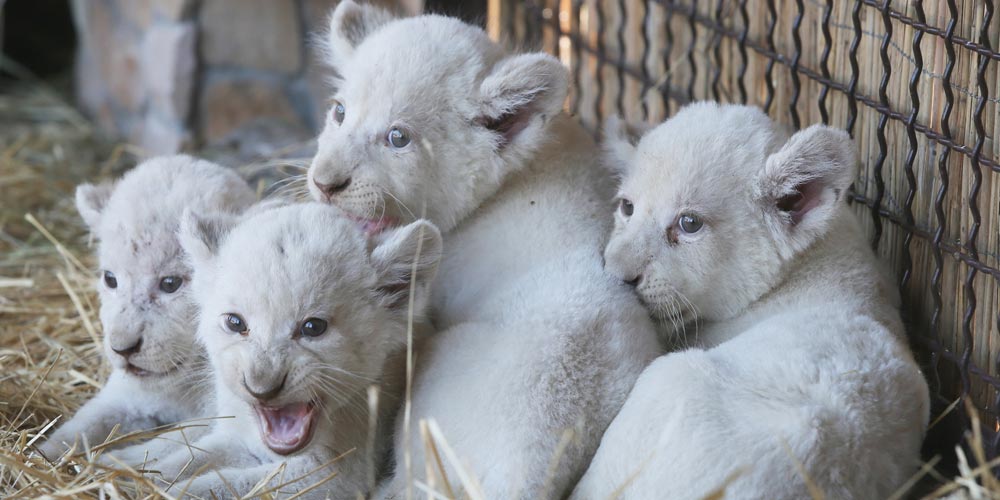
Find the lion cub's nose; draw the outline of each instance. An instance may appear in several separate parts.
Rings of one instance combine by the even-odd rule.
[[[314,184],[324,195],[328,199],[347,188],[350,184],[352,179],[349,176],[347,179],[340,182],[323,183],[314,179]]]
[[[622,280],[626,283],[626,284],[633,287],[637,287],[640,283],[642,279],[642,275],[637,275],[631,279]]]
[[[135,343],[130,346],[124,348],[120,348],[112,346],[112,350],[119,355],[125,358],[129,358],[130,356],[139,352],[142,344],[142,338],[140,337]]]
[[[264,391],[256,391],[249,386],[244,375],[242,383],[247,392],[256,399],[262,402],[266,402],[276,397],[283,389],[287,379],[287,371],[286,373],[278,384]]]

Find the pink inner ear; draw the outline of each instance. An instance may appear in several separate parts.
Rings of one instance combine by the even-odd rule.
[[[502,135],[502,140],[498,146],[503,147],[511,142],[515,136],[526,128],[530,120],[533,111],[530,105],[528,105],[514,111],[495,118],[484,118],[479,121],[483,126]]]
[[[778,199],[776,205],[779,210],[789,213],[793,225],[798,225],[808,212],[819,205],[823,187],[821,181],[817,179],[798,185],[793,193]]]

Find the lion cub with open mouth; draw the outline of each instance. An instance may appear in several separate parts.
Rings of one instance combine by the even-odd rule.
[[[196,346],[194,331],[195,302],[190,298],[190,269],[175,235],[185,208],[207,214],[237,214],[256,202],[256,195],[246,182],[230,169],[188,156],[179,155],[149,159],[130,171],[114,184],[82,184],[76,191],[76,207],[98,243],[97,252],[101,270],[97,284],[101,302],[100,317],[103,329],[103,346],[112,370],[106,385],[38,449],[52,461],[66,451],[101,444],[117,424],[119,435],[204,416],[211,397],[202,376],[204,357]],[[161,438],[113,452],[115,457],[128,463],[141,463],[144,455],[174,445],[165,436]]]
[[[660,357],[645,370],[605,435],[596,456],[573,496],[578,499],[604,499],[617,492],[622,498],[750,498],[783,499],[814,497],[803,474],[828,498],[886,499],[915,472],[929,409],[928,388],[908,348],[898,309],[899,299],[893,280],[883,273],[845,199],[856,170],[855,150],[847,133],[817,124],[787,137],[764,113],[752,107],[701,103],[690,106],[645,135],[635,147],[614,132],[608,146],[623,171],[614,231],[605,251],[607,271],[633,286],[652,313],[683,335],[691,348]]]
[[[434,277],[443,244],[437,228],[423,219],[370,238],[337,208],[311,203],[272,208],[252,215],[237,223],[223,219],[201,218],[189,213],[180,230],[180,239],[195,269],[194,293],[201,308],[198,333],[213,366],[218,415],[235,417],[216,421],[211,432],[187,449],[179,450],[154,467],[168,480],[200,473],[192,481],[182,477],[170,490],[201,496],[257,493],[279,487],[282,493],[298,491],[336,475],[315,491],[320,497],[353,498],[368,491],[375,476],[370,464],[380,462],[382,438],[369,428],[368,389],[373,385],[385,387],[384,366],[394,366],[390,358],[405,345],[408,319],[412,313],[419,323],[425,306],[428,285]],[[399,402],[389,394],[383,394],[377,421],[386,421]],[[286,468],[255,490],[256,486],[284,463]],[[414,296],[410,300],[412,276]]]

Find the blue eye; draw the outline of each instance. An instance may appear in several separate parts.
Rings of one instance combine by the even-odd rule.
[[[109,271],[105,271],[103,278],[105,284],[109,289],[113,289],[117,288],[118,284],[116,277],[113,273]]]
[[[345,116],[346,110],[344,105],[338,101],[334,100],[333,103],[333,117],[335,121],[339,124],[343,123]]]
[[[703,226],[703,221],[698,216],[691,214],[682,214],[678,220],[678,224],[680,228],[684,233],[691,234],[698,232]]]
[[[628,217],[632,215],[634,211],[634,207],[631,201],[623,198],[620,202],[620,208],[621,212],[624,216]]]
[[[180,288],[183,283],[183,278],[175,276],[169,276],[161,279],[159,286],[160,290],[166,293],[170,294],[176,292]]]
[[[244,319],[240,315],[233,313],[228,313],[223,316],[223,322],[227,329],[233,332],[244,336],[248,334],[248,327]]]
[[[327,321],[317,318],[307,318],[301,325],[299,331],[300,334],[305,337],[317,337],[323,334],[327,329]]]
[[[402,148],[406,146],[410,143],[410,139],[407,133],[401,129],[395,127],[389,130],[387,137],[388,142],[395,148]]]

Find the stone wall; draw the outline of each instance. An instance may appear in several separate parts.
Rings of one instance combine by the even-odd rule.
[[[229,145],[266,154],[270,149],[312,137],[321,125],[329,92],[327,70],[316,57],[313,38],[323,29],[336,0],[73,0],[72,6],[79,39],[76,73],[78,102],[103,130],[138,146],[150,154],[167,154],[197,147]],[[376,2],[410,13],[420,11],[423,0],[383,0]]]

